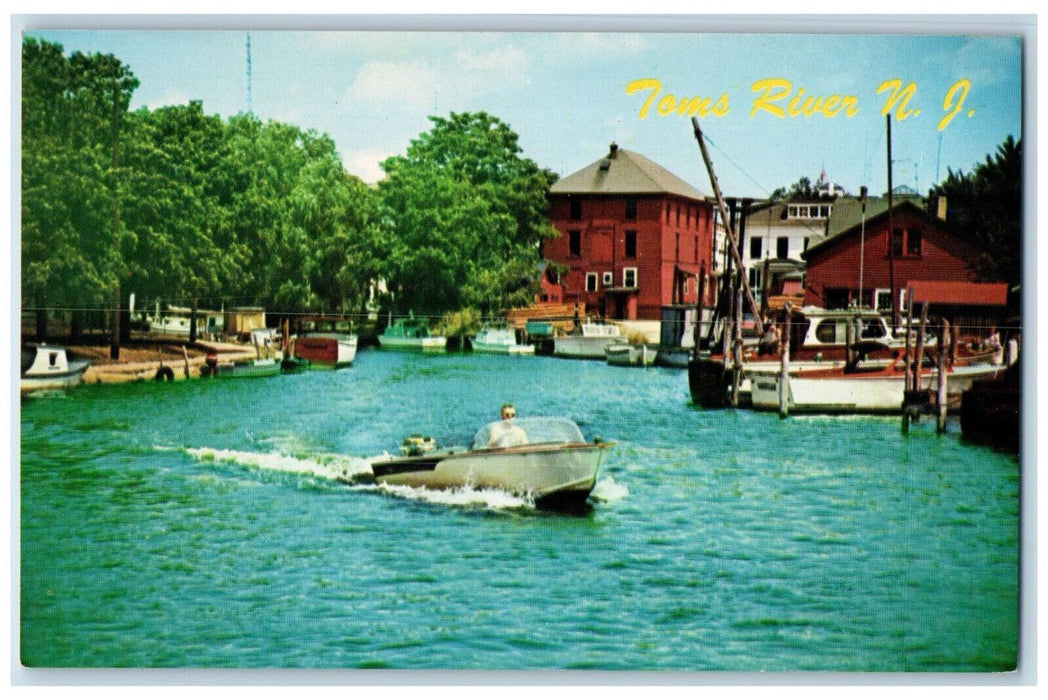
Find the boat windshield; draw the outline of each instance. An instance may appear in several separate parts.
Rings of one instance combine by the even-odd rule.
[[[585,439],[577,425],[571,419],[555,417],[523,417],[507,422],[499,420],[484,426],[477,432],[471,449],[485,449],[490,447],[511,446],[505,443],[499,444],[500,437],[509,429],[508,423],[523,432],[523,440],[517,431],[513,445],[545,443],[583,443]]]

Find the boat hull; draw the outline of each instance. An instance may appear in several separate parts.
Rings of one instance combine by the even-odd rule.
[[[243,363],[239,362],[219,365],[216,376],[223,379],[236,378],[252,378],[274,376],[279,375],[281,371],[281,362],[273,359],[260,360]]]
[[[535,347],[532,345],[500,343],[490,343],[475,339],[471,343],[472,351],[477,352],[496,354],[526,355],[535,353]]]
[[[657,354],[657,350],[646,345],[611,344],[603,348],[608,365],[621,366],[641,366],[646,367],[654,364]]]
[[[357,336],[340,337],[333,335],[310,335],[297,337],[295,341],[295,355],[308,359],[312,368],[324,368],[329,369],[347,367],[353,363],[357,352],[358,342]]]
[[[605,347],[614,342],[618,339],[607,337],[571,336],[563,336],[554,338],[554,356],[566,358],[581,359],[605,359]]]
[[[447,340],[442,336],[430,336],[418,338],[392,337],[381,334],[378,338],[381,349],[415,352],[442,352],[446,350]]]
[[[72,388],[80,384],[90,364],[87,360],[69,360],[65,348],[41,345],[23,348],[22,367],[20,378],[20,393],[25,393],[48,390],[59,390]]]
[[[905,377],[903,373],[880,370],[852,375],[809,372],[788,376],[787,407],[790,412],[825,413],[897,413],[901,411],[905,395]],[[751,372],[750,376],[753,407],[758,410],[779,410],[780,374],[768,372]],[[974,381],[994,377],[1000,370],[994,366],[957,367],[947,375],[947,396],[955,398],[971,387]],[[933,371],[922,375],[920,387],[924,390],[933,390],[937,385],[937,373]]]
[[[532,496],[538,506],[577,505],[585,501],[594,486],[607,449],[613,443],[528,445],[501,449],[440,452],[414,457],[397,458],[374,463],[372,469],[378,483],[433,489],[447,489],[459,487],[500,489],[524,496]]]

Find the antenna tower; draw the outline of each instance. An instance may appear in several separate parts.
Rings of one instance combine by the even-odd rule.
[[[249,31],[246,37],[246,66],[247,88],[247,93],[248,113],[253,115],[252,92],[252,71],[251,48],[251,36]]]

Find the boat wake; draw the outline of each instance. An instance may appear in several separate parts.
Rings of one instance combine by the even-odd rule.
[[[389,455],[377,455],[371,458],[355,457],[338,454],[319,454],[303,456],[292,456],[277,451],[257,452],[208,448],[185,448],[187,454],[199,461],[228,464],[270,472],[292,474],[344,484],[354,490],[375,492],[401,499],[438,505],[467,508],[478,508],[503,511],[536,509],[534,498],[501,490],[465,487],[438,490],[402,485],[379,484],[375,482],[371,466],[372,461],[388,459]],[[628,495],[628,490],[609,476],[598,481],[591,495],[593,501],[606,503],[620,500]]]

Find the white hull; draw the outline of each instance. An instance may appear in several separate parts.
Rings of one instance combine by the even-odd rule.
[[[378,338],[381,347],[385,349],[396,350],[434,352],[441,352],[446,350],[446,338],[442,336],[431,336],[420,338],[389,337],[381,334]]]
[[[461,487],[502,489],[516,494],[534,497],[536,501],[551,500],[562,497],[569,501],[584,501],[593,487],[610,443],[588,444],[574,445],[553,444],[545,445],[531,445],[498,449],[426,454],[422,456],[393,459],[373,465],[376,481],[385,484],[438,489]]]
[[[816,376],[801,374],[788,376],[787,393],[787,407],[792,412],[829,413],[895,413],[901,411],[904,398],[905,378],[902,373],[857,375]],[[750,392],[754,408],[760,410],[778,410],[780,377],[778,373],[754,372],[750,374]],[[947,395],[955,396],[971,387],[973,381],[994,376],[1001,368],[989,366],[955,368],[947,377]],[[922,374],[921,389],[930,390],[937,386],[937,371]]]
[[[47,390],[56,390],[72,388],[80,384],[90,363],[85,360],[69,360],[65,348],[44,346],[28,348],[22,352],[35,353],[28,367],[22,370],[20,380],[20,393]]]
[[[560,357],[582,359],[605,359],[604,349],[608,345],[621,341],[621,338],[609,337],[569,336],[554,337],[554,355]]]
[[[657,350],[647,345],[617,344],[605,346],[604,351],[608,365],[625,366],[649,366],[653,364],[657,356]]]
[[[518,344],[486,343],[474,340],[470,342],[473,351],[478,352],[497,354],[523,355],[534,354],[535,350],[533,345]]]

